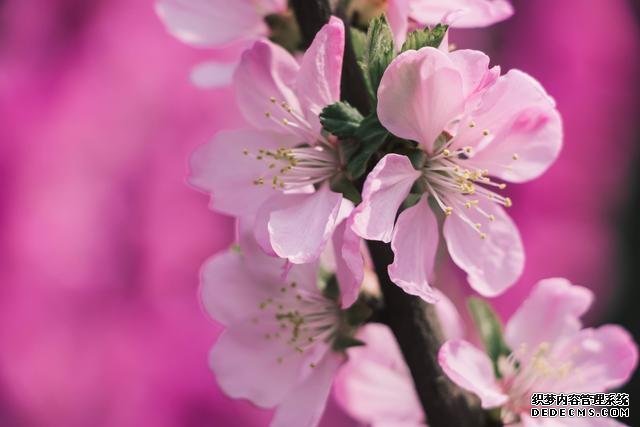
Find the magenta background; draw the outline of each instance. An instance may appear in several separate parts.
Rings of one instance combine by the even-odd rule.
[[[205,258],[229,244],[233,222],[207,210],[207,198],[184,185],[187,155],[219,129],[241,125],[230,90],[198,91],[186,79],[192,65],[212,55],[185,47],[166,34],[148,0],[0,0],[0,408],[0,426],[264,426],[270,414],[223,397],[207,367],[207,352],[220,329],[202,314],[197,298],[198,268]],[[511,189],[516,204],[513,209],[529,255],[522,283],[496,301],[502,314],[510,313],[537,278],[561,275],[597,290],[600,313],[615,307],[616,213],[622,209],[629,193],[628,173],[637,148],[638,27],[628,2],[620,0],[517,1],[517,17],[490,31],[461,32],[458,45],[489,48],[503,68],[519,67],[537,77],[556,98],[566,124],[566,146],[558,163],[541,180]],[[353,425],[333,407],[324,421],[325,426]]]

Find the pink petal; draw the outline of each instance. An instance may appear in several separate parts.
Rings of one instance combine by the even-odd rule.
[[[540,281],[536,284],[527,298],[509,320],[506,326],[505,333],[506,342],[514,349],[518,348],[522,343],[526,343],[527,347],[534,349],[542,342],[553,342],[562,337],[577,333],[581,327],[580,317],[586,312],[593,300],[593,293],[586,288],[572,285],[568,280],[561,278],[553,278]]]
[[[295,85],[302,109],[307,120],[319,134],[321,127],[318,116],[324,107],[340,100],[340,85],[345,38],[343,21],[335,17],[331,17],[329,21],[316,35],[311,45],[305,53],[302,59],[299,73]]]
[[[462,76],[445,53],[435,48],[428,47],[415,51],[408,51],[398,56],[385,71],[378,90],[378,105],[377,110],[380,121],[390,132],[399,137],[420,142],[427,152],[431,152],[436,139],[455,118],[463,112],[464,98]]]
[[[287,112],[287,108],[300,113],[301,108],[298,100],[292,89],[300,67],[294,58],[283,48],[266,40],[260,40],[242,54],[240,63],[233,77],[233,81],[238,105],[246,120],[255,128],[285,134],[291,134],[291,129],[283,123],[283,119],[291,120],[291,115]]]
[[[395,338],[389,328],[381,324],[369,323],[358,331],[357,338],[365,342],[365,346],[352,348],[348,351],[349,361],[342,367],[335,380],[334,395],[341,406],[349,415],[361,423],[378,426],[412,426],[423,425],[424,415],[415,390],[409,370],[405,363]]]
[[[508,401],[508,396],[503,393],[495,380],[492,363],[486,354],[469,343],[463,340],[446,341],[441,348],[438,355],[439,364],[450,379],[459,386],[476,394],[480,399],[483,408],[491,408],[500,406]]]
[[[351,228],[353,221],[353,217],[352,216],[342,221],[336,228],[333,235],[333,244],[335,252],[336,274],[341,293],[341,307],[346,308],[355,302],[358,296],[364,276],[364,259],[361,250],[361,239],[355,234]]]
[[[229,250],[220,253],[208,259],[202,267],[200,292],[203,305],[209,315],[215,320],[222,324],[226,325],[244,318],[250,313],[258,311],[260,302],[265,300],[278,286],[277,264],[279,260],[264,256],[260,258],[252,258],[248,264],[242,254],[234,250]],[[263,268],[261,277],[257,277],[247,266],[256,263],[269,263],[268,268]]]
[[[265,200],[277,193],[268,184],[262,185],[257,185],[253,182],[258,178],[265,176],[268,166],[265,162],[257,160],[251,155],[245,155],[243,150],[247,150],[254,155],[261,149],[272,149],[278,147],[278,143],[267,134],[248,130],[220,131],[212,141],[197,148],[192,154],[190,160],[190,171],[188,179],[190,184],[212,195],[211,208],[230,215],[253,215]]]
[[[421,23],[431,25],[443,22],[450,24],[453,28],[462,28],[485,27],[509,18],[513,13],[513,9],[510,3],[506,0],[412,0],[411,5],[411,18]]]
[[[448,340],[461,339],[465,337],[465,323],[452,301],[443,293],[437,290],[435,290],[437,302],[434,305],[443,334],[444,338]]]
[[[437,295],[429,284],[429,277],[432,273],[438,242],[438,227],[437,220],[427,201],[427,197],[422,197],[417,204],[401,213],[394,230],[391,245],[394,255],[394,261],[388,268],[389,277],[396,284],[409,294],[418,296],[430,303],[437,302]]]
[[[217,47],[236,41],[268,34],[268,29],[263,21],[263,17],[251,2],[245,1],[228,2],[224,0],[158,0],[156,4],[156,11],[170,33],[183,42],[198,47],[206,46]]]
[[[464,49],[460,49],[449,53],[449,57],[458,69],[462,77],[465,96],[468,97],[484,90],[495,82],[499,76],[499,68],[489,69],[490,58],[482,52],[474,50]]]
[[[638,360],[638,349],[631,335],[624,329],[616,325],[605,325],[599,328],[582,330],[570,339],[564,341],[553,349],[555,355],[570,357],[572,371],[562,382],[563,392],[601,392],[618,387],[627,382],[637,366]]]
[[[213,61],[208,61],[196,65],[192,70],[190,76],[191,82],[197,87],[204,89],[212,89],[226,86],[231,84],[233,74],[237,65],[236,63],[224,63]]]
[[[272,334],[280,328],[273,314],[262,314],[254,317],[249,315],[244,321],[232,323],[221,335],[211,351],[210,364],[219,385],[226,394],[233,398],[245,398],[262,407],[272,407],[281,402],[300,378],[302,368],[307,359],[305,355],[298,352],[282,339],[266,338],[266,334]]]
[[[264,240],[267,235],[270,247],[277,256],[284,258],[295,264],[307,263],[318,259],[333,231],[336,225],[336,221],[342,200],[341,194],[331,191],[326,184],[313,194],[295,194],[282,196],[277,199],[280,203],[273,203],[265,204],[258,214],[256,221],[256,238],[264,245]],[[266,225],[266,235],[264,229]]]
[[[355,209],[353,229],[360,237],[371,240],[390,241],[397,212],[401,204],[408,195],[415,180],[420,176],[420,172],[414,169],[407,156],[395,154],[388,154],[380,160],[367,177],[363,188],[361,204]]]
[[[553,101],[535,79],[517,70],[511,70],[486,91],[482,98],[482,104],[479,110],[471,115],[470,119],[475,123],[475,127],[461,126],[462,134],[456,137],[457,145],[471,145],[479,149],[468,163],[474,167],[488,170],[490,175],[512,182],[524,182],[535,178],[545,172],[556,159],[561,149],[563,135],[561,119]],[[488,140],[482,133],[486,130],[490,132]]]
[[[483,296],[492,297],[498,295],[515,283],[522,273],[524,266],[524,251],[519,232],[514,223],[501,206],[496,203],[480,201],[479,207],[489,215],[494,215],[495,220],[491,221],[474,209],[458,208],[465,209],[459,213],[468,217],[472,223],[482,223],[481,229],[487,238],[482,239],[479,232],[472,226],[461,219],[457,211],[445,219],[443,232],[451,257],[456,264],[467,273],[470,286]]]
[[[272,427],[316,427],[324,411],[334,378],[340,366],[344,362],[344,358],[340,355],[332,353],[328,353],[317,365],[309,376],[289,393],[277,409],[270,425]]]
[[[410,0],[388,0],[387,5],[386,16],[393,35],[395,46],[399,50],[406,39],[409,26],[409,20]]]

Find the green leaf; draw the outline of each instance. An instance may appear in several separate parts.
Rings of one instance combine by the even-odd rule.
[[[364,61],[366,51],[367,47],[367,34],[359,29],[353,27],[349,27],[349,32],[351,43],[357,61]]]
[[[331,274],[326,281],[321,291],[324,297],[334,301],[338,301],[340,296],[340,289],[338,284],[337,279],[335,274]]]
[[[353,180],[358,178],[364,174],[370,159],[383,145],[386,141],[389,133],[380,123],[376,115],[373,114],[368,116],[362,121],[360,126],[354,136],[359,142],[359,147],[355,154],[349,160],[346,168],[349,178]]]
[[[484,346],[486,352],[492,361],[496,377],[500,378],[500,373],[498,367],[498,359],[502,356],[508,356],[511,352],[504,340],[503,336],[502,325],[498,317],[489,304],[479,298],[471,297],[467,303],[474,322]]]
[[[344,335],[338,335],[334,340],[332,344],[332,349],[335,351],[343,351],[349,348],[359,346],[364,346],[365,344],[364,342],[353,337]]]
[[[385,16],[376,17],[370,22],[367,34],[367,40],[365,53],[366,75],[369,81],[370,87],[375,97],[382,76],[387,67],[395,56],[393,36]]]
[[[361,196],[359,192],[353,183],[342,173],[341,173],[331,178],[330,183],[330,188],[335,192],[341,193],[345,197],[356,205],[357,205],[362,201]]]
[[[362,298],[360,298],[346,310],[344,312],[344,318],[348,325],[356,328],[362,325],[365,321],[369,319],[373,313],[373,311]]]
[[[362,121],[363,117],[357,110],[346,102],[337,102],[324,108],[320,114],[320,121],[324,129],[329,132],[340,138],[349,138],[354,136]]]
[[[447,25],[437,24],[435,27],[416,30],[408,34],[407,38],[402,47],[400,52],[404,52],[408,50],[417,50],[426,46],[437,48],[439,47],[446,34],[448,27]]]

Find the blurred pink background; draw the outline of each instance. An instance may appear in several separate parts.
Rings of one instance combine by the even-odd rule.
[[[207,352],[221,329],[204,315],[197,300],[198,268],[206,258],[231,243],[232,221],[207,210],[207,198],[184,185],[188,152],[219,130],[242,125],[230,89],[202,91],[191,87],[187,77],[192,66],[213,54],[188,48],[168,36],[154,14],[151,0],[2,0],[0,6],[0,283],[0,426],[265,426],[271,413],[223,396],[207,366]],[[537,77],[557,100],[565,121],[566,145],[559,161],[541,180],[511,189],[515,203],[513,213],[521,229],[528,255],[526,271],[519,285],[495,301],[502,315],[510,314],[537,278],[560,275],[594,289],[600,297],[592,321],[615,309],[623,292],[618,272],[619,236],[616,219],[631,201],[631,171],[638,147],[639,32],[631,3],[623,0],[515,1],[516,17],[487,31],[466,31],[454,36],[459,46],[485,48],[504,69],[518,67]],[[323,426],[354,426],[331,402]],[[461,297],[467,287],[457,285],[450,288]],[[442,276],[442,281],[459,281],[459,275]]]

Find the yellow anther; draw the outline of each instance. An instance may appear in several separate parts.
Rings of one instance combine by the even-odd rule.
[[[444,210],[445,215],[450,216],[452,214],[453,210],[453,208],[451,207],[445,207]]]
[[[297,287],[297,283],[296,282],[292,282],[290,285],[292,289],[293,288]]]
[[[494,220],[495,222],[495,216],[492,214],[491,213],[488,217],[489,221],[493,222]]]
[[[466,203],[465,201],[465,206],[468,210],[469,209],[472,207],[472,203],[468,201]]]
[[[513,161],[514,160],[518,160],[519,159],[519,155],[516,153],[515,152],[512,156]]]
[[[505,189],[507,185],[505,183],[501,183],[497,186],[501,189]]]
[[[481,228],[482,224],[480,223],[476,223],[474,224],[475,228],[479,230]]]
[[[311,363],[310,362],[309,367],[313,369],[314,368],[317,366],[315,363]]]
[[[283,117],[282,122],[284,125],[288,125],[289,123],[288,119],[284,118]]]
[[[446,149],[443,150],[443,155],[446,157],[450,156],[451,153],[450,150]]]
[[[283,293],[285,293],[287,290],[287,288],[285,287],[283,287],[279,290]]]
[[[476,126],[476,123],[473,121],[472,121],[469,123],[469,127],[472,128]]]
[[[243,153],[244,155],[248,155],[249,154],[249,150],[245,148],[244,150],[243,148]]]
[[[471,154],[472,152],[472,147],[468,146],[464,147],[464,152],[467,154]]]
[[[276,102],[276,98],[272,96],[272,97],[269,98],[270,102],[275,104]]]
[[[253,182],[254,185],[262,185],[264,184],[264,180],[261,176],[260,178],[255,179]]]
[[[510,207],[512,206],[512,202],[510,198],[508,197],[506,197],[505,200],[505,207]]]
[[[480,237],[482,240],[486,240],[487,236],[486,233],[480,233]]]
[[[486,130],[482,130],[484,131],[482,132],[484,136],[488,136],[490,133],[488,129],[484,129]]]
[[[270,118],[271,118],[272,114],[270,111],[265,111],[265,117]]]

